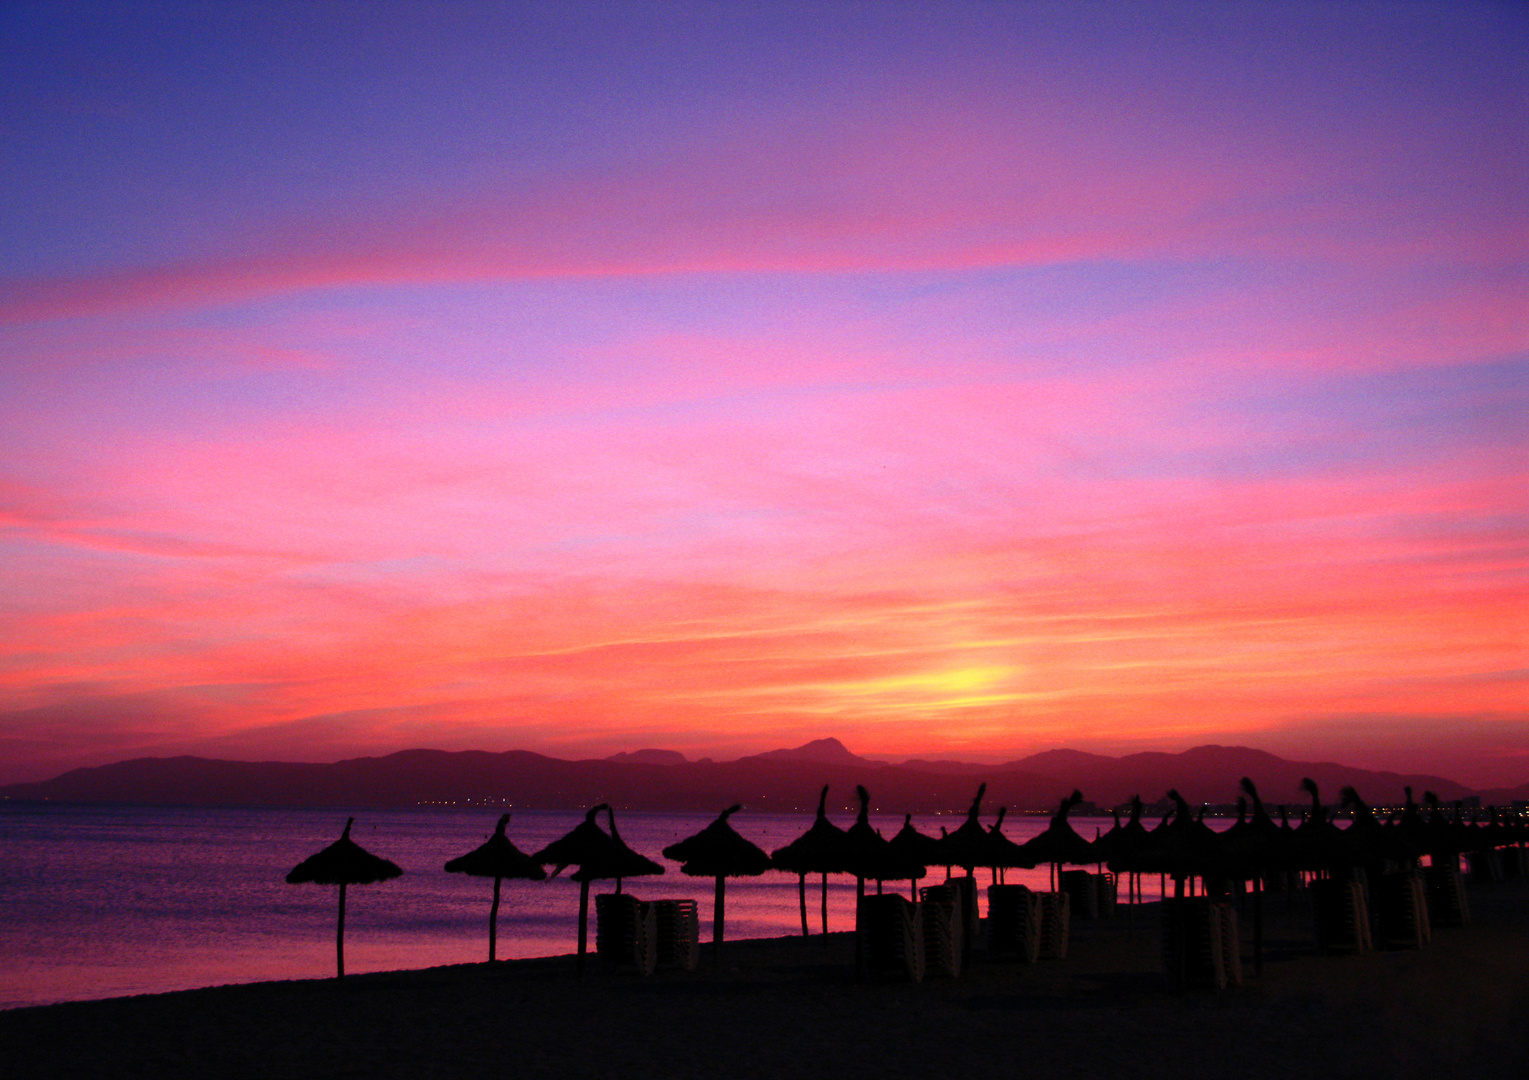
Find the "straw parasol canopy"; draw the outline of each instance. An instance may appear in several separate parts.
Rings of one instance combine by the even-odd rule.
[[[727,819],[742,808],[736,804],[721,812],[715,821],[699,832],[664,849],[663,856],[682,863],[682,873],[691,876],[715,878],[713,928],[714,964],[720,967],[720,949],[725,936],[725,879],[731,876],[758,876],[774,867],[770,856],[759,847],[736,832]]]
[[[887,842],[903,858],[927,868],[941,863],[940,839],[922,833],[913,826],[911,820],[912,814],[907,812],[902,829]],[[913,899],[917,899],[917,878],[913,878],[912,883]]]
[[[612,879],[616,881],[616,892],[621,893],[623,879],[631,877],[662,875],[665,871],[663,866],[630,848],[621,838],[615,822],[613,810],[608,804],[604,804],[612,847],[608,853],[581,864],[579,870],[572,876],[573,880],[583,882]]]
[[[1351,868],[1359,862],[1356,850],[1343,831],[1330,820],[1326,809],[1322,804],[1317,783],[1309,777],[1301,779],[1299,787],[1311,797],[1311,807],[1307,819],[1294,830],[1300,869],[1331,874]]]
[[[1377,864],[1393,863],[1404,869],[1416,865],[1423,852],[1399,829],[1381,824],[1369,806],[1362,800],[1354,786],[1348,785],[1341,789],[1341,804],[1351,811],[1351,824],[1345,835],[1361,861],[1378,869]]]
[[[288,884],[309,883],[339,886],[336,946],[337,978],[344,979],[344,923],[347,885],[368,884],[399,877],[404,872],[396,864],[366,851],[349,838],[354,818],[349,817],[341,836],[337,841],[301,862],[285,877]]]
[[[1150,842],[1138,856],[1137,864],[1140,869],[1169,876],[1175,881],[1175,895],[1182,895],[1185,880],[1213,873],[1221,850],[1216,834],[1195,816],[1193,809],[1176,789],[1170,789],[1166,795],[1173,805],[1172,814],[1148,834]]]
[[[1095,859],[1106,863],[1112,872],[1135,872],[1134,862],[1138,854],[1146,847],[1150,835],[1141,822],[1144,807],[1139,794],[1131,797],[1130,804],[1131,810],[1127,821],[1122,824],[1116,818],[1116,824],[1093,843]]]
[[[1268,813],[1255,784],[1249,777],[1243,776],[1238,784],[1250,802],[1251,814],[1246,826],[1229,840],[1223,838],[1223,845],[1229,859],[1250,872],[1254,887],[1254,970],[1261,975],[1263,955],[1263,884],[1266,874],[1294,869],[1297,863],[1292,833],[1274,822]]]
[[[617,858],[616,842],[594,822],[596,817],[602,810],[609,810],[609,805],[601,803],[588,810],[583,821],[567,834],[531,855],[531,859],[539,865],[553,865],[554,869],[551,876],[555,877],[570,865],[586,866],[602,863],[608,865]],[[587,949],[587,927],[589,884],[590,878],[574,875],[580,886],[580,892],[577,946],[578,966],[583,971]]]
[[[1149,833],[1141,821],[1144,807],[1139,794],[1133,794],[1130,801],[1131,810],[1127,821],[1123,825],[1116,814],[1116,824],[1093,844],[1095,859],[1107,865],[1111,872],[1127,874],[1127,896],[1134,903],[1139,901],[1140,858],[1151,842]]]
[[[980,806],[988,785],[984,782],[980,784],[967,813],[966,819],[959,827],[940,839],[940,862],[947,866],[961,866],[970,872],[977,867],[994,867],[994,846],[988,833],[980,824]]]
[[[917,879],[925,875],[927,866],[895,849],[868,821],[869,793],[863,785],[857,785],[857,791],[860,807],[856,821],[846,832],[849,848],[850,871],[858,878],[857,894],[862,893],[865,880],[876,880],[880,892],[880,884],[885,881]]]
[[[808,936],[805,891],[805,878],[808,873],[822,874],[821,906],[822,932],[827,935],[827,877],[829,873],[849,872],[849,845],[846,832],[828,821],[826,813],[826,800],[829,788],[825,784],[821,790],[814,824],[801,836],[771,854],[774,867],[799,875],[799,899],[803,936]]]
[[[1097,861],[1093,846],[1075,831],[1068,820],[1069,811],[1084,799],[1081,792],[1075,789],[1061,801],[1047,828],[1020,847],[1024,856],[1033,865],[1051,864],[1060,884],[1059,869],[1062,864],[1089,864]]]
[[[497,915],[500,903],[501,882],[505,878],[535,880],[545,880],[546,874],[542,867],[515,846],[504,834],[511,815],[505,812],[499,819],[494,833],[484,844],[468,853],[444,864],[445,871],[466,874],[470,876],[493,878],[494,888],[489,920],[489,962],[496,960]]]

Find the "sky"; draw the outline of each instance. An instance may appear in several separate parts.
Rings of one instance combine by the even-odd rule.
[[[595,756],[653,746],[724,759],[834,735],[865,756],[1003,761],[1058,746],[1114,754],[1216,743],[1491,785],[1529,782],[1529,51],[1529,8],[1510,3],[175,3],[22,3],[0,7],[0,783],[151,754],[322,762],[421,746]]]

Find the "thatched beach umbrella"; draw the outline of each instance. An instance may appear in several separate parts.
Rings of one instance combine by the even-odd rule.
[[[1420,860],[1422,852],[1399,829],[1381,824],[1370,807],[1362,799],[1353,785],[1346,785],[1340,790],[1341,805],[1349,809],[1351,814],[1351,824],[1345,835],[1358,859],[1377,875],[1382,871],[1385,863],[1395,864],[1398,869],[1411,868]]]
[[[821,873],[821,918],[823,935],[827,935],[827,874],[848,872],[848,841],[845,831],[829,822],[826,815],[826,799],[829,786],[823,785],[815,819],[809,830],[789,844],[773,852],[771,858],[775,867],[799,875],[799,902],[803,936],[808,936],[805,891],[806,874]]]
[[[615,841],[594,822],[600,811],[609,809],[608,804],[598,804],[587,811],[584,820],[567,834],[531,855],[531,859],[538,864],[555,866],[551,877],[555,877],[570,865],[582,866],[605,861],[608,865],[616,856]],[[574,875],[580,886],[577,946],[578,966],[582,972],[587,952],[587,926],[589,887],[589,878]]]
[[[444,866],[445,871],[465,874],[477,877],[492,877],[494,882],[493,898],[489,918],[489,962],[496,960],[497,915],[500,903],[501,883],[504,878],[535,880],[542,880],[547,877],[541,866],[517,848],[504,834],[511,815],[506,813],[499,818],[494,834],[483,844],[467,854],[447,862]]]
[[[1052,864],[1053,888],[1060,888],[1060,868],[1063,864],[1086,865],[1097,861],[1093,846],[1075,831],[1068,820],[1069,811],[1084,799],[1077,789],[1062,800],[1048,827],[1021,847],[1024,856],[1032,861],[1030,865]]]
[[[1094,842],[1094,859],[1104,862],[1113,873],[1127,873],[1128,898],[1134,903],[1139,901],[1140,857],[1150,844],[1150,834],[1141,822],[1144,807],[1140,795],[1131,796],[1129,819],[1123,824],[1118,824]]]
[[[1150,842],[1137,860],[1141,868],[1173,878],[1176,897],[1182,896],[1186,879],[1205,876],[1214,872],[1220,849],[1216,834],[1195,815],[1193,809],[1175,788],[1166,793],[1174,808],[1172,814],[1148,834]]]
[[[621,893],[623,879],[630,877],[662,875],[665,871],[661,865],[629,847],[621,838],[615,822],[613,809],[607,804],[602,804],[607,816],[609,835],[612,846],[608,853],[581,864],[579,870],[571,876],[573,880],[583,882],[614,879],[616,883],[615,892]]]
[[[368,884],[401,876],[402,870],[396,864],[367,852],[349,838],[354,820],[348,818],[340,839],[297,865],[286,877],[288,884],[311,883],[339,886],[336,945],[337,978],[344,979],[344,954],[343,949],[346,891],[349,884]]]
[[[1357,852],[1345,833],[1330,820],[1327,809],[1322,804],[1317,783],[1307,776],[1298,786],[1310,796],[1311,806],[1306,820],[1294,830],[1299,864],[1302,869],[1334,876],[1351,869],[1359,860]]]
[[[994,824],[987,829],[989,848],[988,861],[1000,883],[1003,879],[1003,872],[1007,869],[1032,869],[1039,863],[1026,851],[1027,845],[1015,843],[1003,833],[1002,826],[1006,815],[1007,807],[1000,807]]]
[[[985,782],[980,784],[967,813],[966,820],[958,827],[940,839],[941,863],[947,866],[961,866],[970,873],[977,867],[993,867],[994,846],[987,831],[980,823],[980,808],[987,786]]]
[[[737,833],[727,819],[742,807],[736,804],[723,811],[715,821],[699,832],[664,849],[664,856],[682,863],[681,869],[686,875],[702,877],[710,876],[715,878],[713,931],[714,965],[720,967],[720,951],[725,935],[725,880],[731,876],[757,876],[774,867],[770,856],[760,848]]]
[[[919,831],[911,823],[912,814],[907,812],[902,828],[888,842],[899,855],[910,862],[926,867],[941,863],[940,840]],[[917,900],[917,878],[911,878],[912,900]]]
[[[846,832],[849,871],[857,877],[857,897],[863,894],[865,880],[876,880],[879,892],[884,881],[918,879],[925,874],[927,866],[896,849],[868,821],[869,797],[868,790],[862,785],[857,785],[857,791],[860,807],[856,820]]]

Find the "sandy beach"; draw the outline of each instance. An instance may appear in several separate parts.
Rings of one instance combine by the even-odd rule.
[[[1316,953],[1305,899],[1268,898],[1264,972],[1226,990],[1169,991],[1162,974],[1156,906],[1098,921],[1074,921],[1068,958],[1029,965],[976,957],[958,980],[855,982],[851,937],[728,942],[721,973],[713,973],[708,945],[697,972],[661,971],[649,977],[605,971],[596,960],[580,978],[570,957],[353,976],[346,980],[264,983],[0,1012],[0,1072],[9,1077],[639,1077],[928,1076],[1313,1078],[1461,1076],[1476,1080],[1524,1076],[1529,1052],[1529,890],[1519,884],[1473,885],[1471,926],[1439,929],[1423,949],[1328,957]]]

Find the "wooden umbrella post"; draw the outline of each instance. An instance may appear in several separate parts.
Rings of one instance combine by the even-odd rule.
[[[344,955],[343,946],[346,896],[346,883],[342,881],[339,885],[337,933],[336,942],[337,968],[337,979],[344,979]]]
[[[580,882],[580,891],[579,914],[577,945],[577,971],[582,974],[585,968],[587,947],[587,923],[589,892],[589,879]]]
[[[494,962],[496,958],[497,915],[499,910],[501,890],[501,878],[497,876],[494,879],[494,889],[489,920],[489,962]]]
[[[715,877],[713,931],[713,948],[714,970],[720,971],[721,950],[725,936],[725,876],[720,874]]]
[[[806,902],[806,873],[799,873],[799,905],[802,929],[803,938],[810,936]]]

